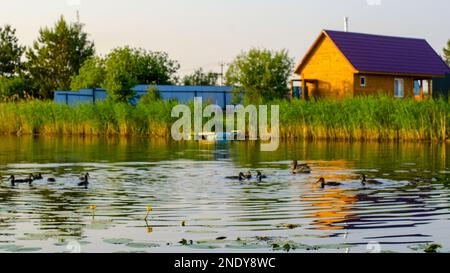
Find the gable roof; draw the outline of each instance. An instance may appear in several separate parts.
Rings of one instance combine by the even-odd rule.
[[[330,38],[354,68],[360,72],[379,73],[387,73],[420,75],[441,76],[450,73],[450,68],[434,50],[426,40],[422,39],[395,37],[357,33],[336,31],[324,30],[298,67],[295,72],[299,73],[317,44],[324,35]]]

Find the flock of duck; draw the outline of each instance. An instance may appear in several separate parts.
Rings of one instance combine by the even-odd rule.
[[[250,181],[255,178],[257,182],[261,182],[268,177],[265,175],[263,175],[261,171],[256,171],[256,176],[254,178],[250,170],[246,173],[240,172],[238,176],[229,176],[225,179],[244,181]],[[8,179],[11,183],[12,187],[18,184],[27,184],[32,185],[33,182],[37,180],[42,180],[44,179],[41,173],[37,174],[38,175],[31,174],[26,178],[22,179],[18,179],[12,174]],[[311,174],[312,170],[310,166],[306,163],[299,164],[297,160],[293,160],[291,167],[291,171],[293,175],[300,174]],[[327,181],[322,177],[316,182],[323,188],[328,187],[337,187],[343,184],[339,182]],[[367,179],[365,174],[361,174],[361,184],[365,186],[366,185],[381,185],[382,182],[375,180],[371,179]],[[79,177],[78,186],[87,188],[89,184],[89,179],[90,177],[89,172]],[[48,178],[46,182],[56,182],[56,178]]]
[[[299,164],[297,160],[294,160],[291,165],[291,171],[293,175],[302,174],[311,174],[312,170],[310,166],[306,163]],[[245,172],[247,173],[240,172],[238,176],[231,176],[225,178],[227,179],[243,181],[251,181],[253,178],[251,171]],[[342,185],[342,183],[333,181],[327,181],[322,176],[317,182],[322,188],[329,187],[337,187]],[[379,185],[384,184],[377,180],[371,179],[367,179],[366,175],[362,173],[361,178],[361,183],[363,186],[370,185]],[[260,172],[262,171],[257,171],[256,180],[258,182],[262,182],[263,178],[264,179],[268,177],[264,175]]]
[[[11,175],[7,180],[11,181],[11,185],[14,186],[18,184],[27,184],[32,185],[33,182],[39,180],[43,180],[44,178],[40,172],[39,174],[35,175],[36,174],[31,174],[26,178],[22,179],[18,179],[13,175]],[[90,176],[88,172],[77,179],[79,179],[78,186],[87,188],[89,184],[89,180]],[[56,178],[49,178],[48,177],[47,182],[56,182]]]

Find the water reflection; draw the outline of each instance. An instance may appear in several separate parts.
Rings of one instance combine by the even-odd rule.
[[[82,251],[199,251],[273,251],[270,242],[280,243],[287,241],[297,244],[297,251],[340,251],[345,246],[356,252],[364,252],[367,242],[378,240],[386,250],[411,251],[410,245],[436,241],[448,248],[450,241],[448,236],[450,191],[449,184],[448,144],[414,143],[322,143],[295,142],[282,144],[276,153],[261,153],[257,143],[250,142],[215,145],[195,142],[175,143],[166,140],[87,138],[52,138],[0,137],[0,173],[5,180],[12,173],[20,176],[40,172],[47,176],[56,176],[56,182],[37,181],[32,187],[25,185],[13,187],[7,182],[0,183],[0,251],[65,251],[65,242],[73,239],[83,242]],[[264,183],[229,181],[225,177],[249,170],[261,170],[269,176]],[[289,164],[294,159],[307,162],[314,169],[311,175],[290,175]],[[88,171],[93,178],[88,190],[77,187],[78,176]],[[331,181],[341,181],[343,186],[321,189],[315,182],[320,176]],[[359,176],[362,172],[381,181],[384,185],[362,186]],[[144,218],[148,205],[154,209],[145,222]],[[188,246],[178,243],[184,239],[195,243]],[[227,240],[214,240],[225,236]]]

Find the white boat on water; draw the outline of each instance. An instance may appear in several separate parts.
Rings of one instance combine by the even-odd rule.
[[[230,132],[223,132],[219,133],[211,132],[203,132],[198,134],[199,138],[199,140],[203,141],[214,142],[223,142],[239,140],[239,138],[243,135],[242,132],[238,131],[234,131]]]

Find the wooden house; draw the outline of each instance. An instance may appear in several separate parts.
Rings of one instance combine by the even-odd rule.
[[[422,99],[432,95],[432,78],[443,77],[450,72],[450,68],[424,39],[406,38],[356,33],[324,30],[319,36],[305,56],[295,69],[295,73],[301,77],[291,83],[293,91],[295,81],[300,82],[301,90],[300,97],[307,99],[311,97],[318,98],[342,98],[383,93],[399,98],[412,97]]]

